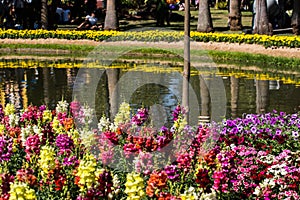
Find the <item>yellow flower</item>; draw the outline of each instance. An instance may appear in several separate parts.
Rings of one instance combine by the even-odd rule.
[[[141,177],[140,174],[132,172],[133,173],[128,173],[126,178],[126,182],[125,184],[126,188],[124,192],[127,194],[127,200],[140,199],[145,196],[144,187],[144,181]]]
[[[47,123],[51,121],[52,119],[52,112],[49,110],[45,110],[43,113],[43,121],[42,119],[43,123]]]
[[[42,171],[42,175],[47,175],[49,171],[49,170],[54,169],[55,165],[55,159],[54,161],[55,155],[55,151],[53,147],[49,146],[43,146],[41,149],[38,163]]]
[[[4,114],[7,116],[15,113],[15,108],[13,104],[8,103],[5,108],[4,110]]]
[[[29,187],[26,183],[20,182],[15,182],[10,185],[10,192],[9,190],[10,195],[9,200],[22,200],[20,199],[28,200],[32,200],[37,199],[36,194],[35,196],[35,191]]]
[[[81,159],[76,176],[80,177],[79,184],[80,189],[82,192],[85,188],[90,189],[96,181],[96,175],[100,175],[98,174],[104,171],[96,168],[97,164],[96,158],[91,154],[86,154],[83,159],[82,161]]]

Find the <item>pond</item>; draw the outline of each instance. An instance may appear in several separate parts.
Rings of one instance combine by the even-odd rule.
[[[82,98],[89,101],[95,109],[98,118],[103,115],[111,116],[115,115],[118,109],[118,105],[124,101],[129,102],[133,109],[137,109],[143,106],[149,108],[152,113],[151,118],[158,118],[152,121],[160,126],[168,123],[172,111],[182,100],[182,67],[173,65],[153,63],[153,64],[129,62],[115,64],[112,68],[90,68],[80,67],[84,61],[64,60],[57,61],[49,60],[0,60],[0,104],[12,103],[19,109],[26,108],[29,104],[36,105],[46,104],[50,109],[54,108],[57,102],[63,99],[69,102],[73,100]],[[192,70],[190,82],[190,110],[193,121],[236,117],[240,117],[245,113],[261,113],[276,110],[290,113],[300,111],[300,73],[281,74],[281,73],[241,69],[231,65],[223,65],[211,71]]]

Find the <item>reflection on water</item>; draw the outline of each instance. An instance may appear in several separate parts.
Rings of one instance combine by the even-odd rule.
[[[280,77],[275,74],[261,74],[251,71],[247,72],[220,69],[217,76],[221,76],[225,87],[227,100],[226,117],[238,117],[245,113],[260,113],[275,110],[285,111],[289,113],[299,111],[300,100],[299,74],[287,75]],[[72,101],[72,91],[78,68],[57,68],[53,67],[39,67],[26,69],[17,67],[13,68],[4,68],[0,69],[0,103],[3,105],[7,103],[12,103],[19,109],[26,108],[29,104],[38,105],[45,104],[52,110],[60,99],[64,99],[68,101]],[[97,87],[97,94],[95,95],[96,111],[98,117],[104,114],[111,116],[115,115],[119,105],[124,99],[126,92],[130,93],[130,103],[134,110],[142,106],[149,107],[154,112],[160,114],[153,117],[159,126],[168,122],[164,121],[178,103],[181,103],[177,94],[182,92],[177,88],[178,77],[169,72],[163,72],[168,74],[168,76],[162,76],[163,85],[154,84],[154,83],[145,84],[130,91],[128,85],[133,84],[138,84],[134,77],[127,84],[119,83],[127,72],[126,67],[110,69],[103,74]],[[191,85],[197,96],[200,110],[198,115],[204,117],[210,115],[211,109],[211,102],[209,89],[201,76],[195,75],[191,77]],[[159,74],[159,72],[153,72],[149,71],[141,73],[152,73]],[[114,87],[119,84],[121,87]],[[202,120],[207,120],[207,118],[202,118]]]

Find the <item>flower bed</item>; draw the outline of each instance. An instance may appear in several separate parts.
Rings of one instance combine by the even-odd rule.
[[[299,199],[300,189],[300,156],[299,136],[300,122],[299,113],[291,114],[275,111],[261,115],[251,114],[246,114],[241,118],[224,120],[220,123],[202,124],[196,127],[187,126],[184,116],[184,110],[181,106],[176,107],[172,114],[174,122],[169,128],[165,127],[158,129],[150,125],[147,109],[142,108],[133,114],[128,104],[122,102],[118,113],[111,123],[105,116],[101,118],[95,128],[92,116],[93,110],[76,102],[67,103],[61,100],[55,110],[48,110],[46,106],[31,106],[18,113],[10,103],[0,109],[0,199],[161,199]]]
[[[53,31],[43,30],[0,30],[0,39],[8,38],[17,39],[17,38],[26,39],[40,39],[53,38],[75,40],[86,39],[98,41],[110,40],[115,41],[136,41],[157,42],[161,41],[172,42],[179,41],[183,40],[184,32],[168,31],[132,31],[128,32],[114,31],[90,31],[92,30],[84,31],[62,30]],[[300,48],[300,37],[296,36],[282,36],[276,35],[272,36],[252,34],[247,35],[245,34],[235,34],[213,33],[203,33],[192,31],[190,34],[191,40],[195,41],[206,42],[223,42],[234,43],[243,44],[241,43],[250,44],[257,44],[262,45],[267,48],[270,47],[279,47]]]

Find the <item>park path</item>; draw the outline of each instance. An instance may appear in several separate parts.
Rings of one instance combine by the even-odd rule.
[[[241,52],[257,54],[262,54],[271,56],[293,58],[300,58],[300,48],[266,48],[260,45],[250,44],[221,43],[219,41],[218,43],[210,42],[206,43],[202,42],[191,42],[191,49],[208,50],[214,50],[234,52]],[[149,42],[127,41],[105,42],[98,42],[90,40],[77,40],[55,39],[33,39],[35,40],[27,39],[0,39],[0,45],[3,44],[65,44],[90,45],[95,46],[102,45],[100,46],[107,45],[114,46],[129,45],[146,46],[150,47],[178,49],[183,48],[183,42],[174,42],[170,43],[166,42]]]

